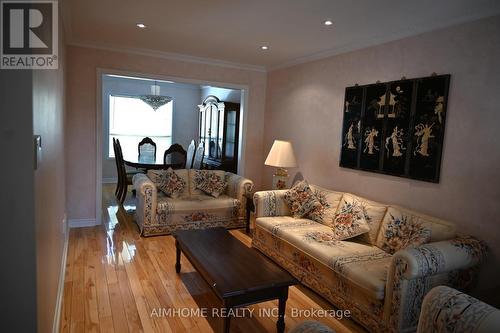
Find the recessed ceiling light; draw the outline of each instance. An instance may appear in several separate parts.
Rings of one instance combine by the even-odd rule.
[[[333,24],[334,23],[330,20],[327,20],[323,22],[325,24],[323,25],[329,26]]]
[[[264,45],[260,47],[262,48],[260,49],[264,50],[268,50],[270,48],[268,46]]]
[[[136,26],[142,29],[146,28],[146,25],[142,23],[137,23]]]

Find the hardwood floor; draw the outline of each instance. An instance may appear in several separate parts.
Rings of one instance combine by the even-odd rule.
[[[182,273],[178,276],[175,271],[175,248],[173,236],[163,236],[144,238],[140,236],[133,218],[134,200],[130,192],[123,207],[118,207],[112,185],[103,185],[103,197],[104,225],[88,228],[71,229],[65,278],[60,332],[221,332],[223,319],[212,314],[222,306],[208,286],[186,259],[182,257]],[[294,317],[299,310],[323,309],[330,310],[336,309],[309,289],[302,286],[290,287],[285,320],[287,332],[301,321],[314,319],[322,322],[339,332],[366,332],[350,319],[307,317],[306,312]],[[231,332],[276,332],[276,317],[268,312],[277,310],[277,300],[248,306],[253,313],[244,317],[231,319]],[[251,243],[251,239],[242,229],[230,232],[248,247]]]

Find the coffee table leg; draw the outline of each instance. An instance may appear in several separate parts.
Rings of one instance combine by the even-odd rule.
[[[223,332],[225,333],[229,333],[230,331],[230,323],[231,317],[229,314],[230,309],[233,307],[229,306],[225,301],[223,305],[224,307],[225,313],[223,325]]]
[[[181,267],[180,258],[181,260],[181,250],[178,242],[176,239],[175,243],[176,247],[176,261],[175,268],[177,273],[180,273]]]
[[[283,333],[285,328],[284,316],[285,316],[286,303],[288,296],[288,287],[286,287],[282,289],[281,297],[279,299],[278,311],[277,332],[279,333]]]

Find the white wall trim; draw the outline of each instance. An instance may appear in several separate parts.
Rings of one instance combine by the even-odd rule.
[[[62,308],[62,304],[64,296],[64,290],[65,276],[67,257],[69,242],[69,233],[68,222],[65,216],[63,221],[64,235],[64,242],[62,255],[61,262],[58,287],[56,299],[56,304],[53,323],[52,327],[52,333],[58,333],[60,330],[60,321]]]
[[[183,54],[147,49],[123,47],[117,46],[103,45],[95,43],[85,43],[70,41],[68,45],[85,48],[90,48],[108,51],[132,54],[166,59],[171,60],[195,63],[243,70],[262,72],[267,72],[266,67],[257,65],[245,64],[234,62],[217,59],[207,58]]]
[[[68,222],[69,229],[70,228],[90,227],[95,226],[101,224],[97,222],[96,219],[70,219]]]
[[[102,178],[102,183],[105,184],[116,184],[117,182],[117,178],[115,177],[106,177]]]

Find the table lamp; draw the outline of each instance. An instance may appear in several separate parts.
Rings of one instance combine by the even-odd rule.
[[[271,149],[265,161],[265,165],[277,167],[276,172],[273,176],[273,189],[284,189],[287,187],[288,175],[288,171],[284,168],[289,168],[296,167],[297,165],[291,142],[279,140],[275,140]]]

